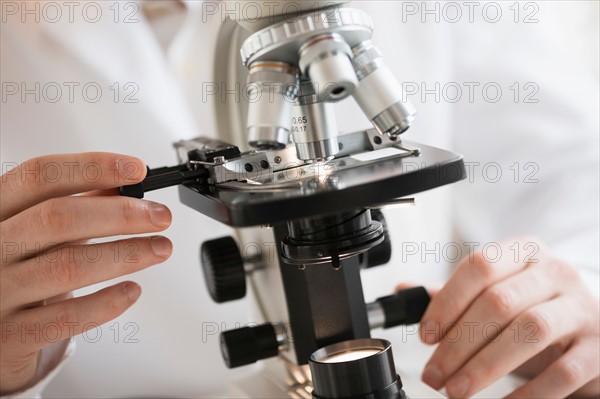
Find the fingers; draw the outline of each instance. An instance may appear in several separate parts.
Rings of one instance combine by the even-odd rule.
[[[59,247],[16,265],[6,268],[2,272],[2,279],[0,283],[3,292],[9,293],[3,297],[2,311],[9,311],[31,303],[75,290],[90,285],[135,272],[164,261],[172,254],[172,243],[165,237],[156,236],[129,239],[100,244],[69,246]]]
[[[473,357],[455,374],[446,383],[447,394],[452,398],[462,398],[469,397],[510,372],[555,342],[570,336],[578,331],[579,326],[586,324],[584,311],[574,312],[578,307],[578,302],[573,298],[562,296],[529,309],[517,317],[510,327],[501,332],[496,338]],[[565,314],[571,315],[568,323],[562,322]]]
[[[145,177],[146,167],[141,160],[126,155],[97,152],[43,156],[26,161],[1,176],[0,191],[2,199],[0,210],[0,220],[5,220],[24,210],[53,197],[60,197],[95,190],[112,188],[124,185],[137,183]]]
[[[424,382],[436,389],[442,388],[447,379],[451,376],[490,341],[495,339],[498,332],[503,330],[520,314],[529,308],[555,297],[560,291],[560,280],[553,278],[557,273],[554,269],[561,268],[555,263],[536,264],[515,275],[510,277],[487,289],[475,300],[461,318],[455,323],[448,326],[447,331],[442,331],[443,338],[426,366],[422,377]]]
[[[569,350],[560,358],[554,362],[539,375],[510,394],[507,398],[563,398],[569,396],[594,379],[600,374],[600,365],[598,362],[598,353],[600,353],[600,344],[597,338],[591,337],[587,337],[575,341]]]
[[[0,225],[2,240],[2,264],[25,259],[46,250],[51,246],[72,241],[126,234],[135,234],[162,231],[171,224],[171,214],[168,208],[163,205],[133,198],[100,196],[96,197],[72,196],[47,200],[14,216]]]
[[[430,296],[431,297],[435,296],[441,290],[443,286],[443,283],[428,283],[426,287],[425,287],[427,291]],[[395,289],[396,293],[397,291],[401,291],[405,289],[413,288],[419,286],[423,285],[419,283],[410,283],[404,282],[396,285]]]
[[[22,353],[29,351],[36,351],[48,345],[71,337],[98,326],[115,318],[121,314],[137,301],[141,293],[141,288],[133,282],[124,282],[101,290],[89,295],[35,308],[22,311],[9,321],[2,321],[2,332],[3,344],[8,343],[7,348],[19,348]],[[27,346],[27,351],[21,346]]]
[[[468,308],[472,301],[493,284],[514,274],[525,268],[529,264],[519,259],[515,261],[511,247],[512,243],[506,242],[499,244],[498,255],[486,255],[483,251],[476,252],[461,262],[445,286],[433,297],[420,325],[420,335],[423,342],[434,344],[442,338],[441,334],[443,329],[451,323],[456,322]]]
[[[77,195],[86,196],[115,196],[119,195],[119,189],[117,188],[110,188],[112,189],[108,189],[94,190],[90,191],[79,194]]]

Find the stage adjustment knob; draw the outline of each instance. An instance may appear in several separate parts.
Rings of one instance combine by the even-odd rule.
[[[215,302],[221,303],[243,298],[246,293],[246,286],[244,266],[244,262],[237,245],[232,237],[228,236],[204,242],[201,247],[201,261],[207,287],[210,294]]]
[[[279,344],[275,327],[272,323],[268,323],[254,327],[247,327],[223,332],[220,337],[222,355],[227,367],[232,368],[252,364],[259,360],[276,356],[279,351]]]
[[[430,296],[424,287],[414,287],[399,291],[395,294],[379,298],[374,302],[367,304],[367,312],[369,320],[369,324],[371,328],[389,328],[402,325],[407,325],[419,323],[425,312],[430,302]]]

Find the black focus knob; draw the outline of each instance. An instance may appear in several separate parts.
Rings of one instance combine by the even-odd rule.
[[[215,302],[221,303],[243,298],[246,293],[246,286],[244,266],[244,262],[237,245],[232,237],[229,236],[207,241],[202,244],[201,249],[201,261],[207,287],[210,294]]]
[[[232,368],[252,364],[259,360],[276,356],[279,351],[279,345],[275,328],[272,324],[268,323],[254,327],[246,327],[223,332],[220,337],[222,356],[228,368]]]
[[[414,324],[420,322],[430,302],[430,296],[424,287],[415,287],[402,290],[394,294],[389,296],[379,298],[376,300],[382,307],[385,317],[384,329],[397,326]]]
[[[371,209],[371,219],[381,223],[384,231],[384,241],[369,250],[366,254],[366,267],[369,268],[384,265],[390,261],[392,253],[392,245],[388,231],[385,217],[380,209]]]

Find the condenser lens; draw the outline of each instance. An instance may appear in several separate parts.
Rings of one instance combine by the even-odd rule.
[[[376,349],[360,349],[358,350],[350,351],[332,355],[327,357],[328,358],[323,359],[323,362],[328,363],[340,363],[354,361],[362,359],[376,354],[382,350]]]

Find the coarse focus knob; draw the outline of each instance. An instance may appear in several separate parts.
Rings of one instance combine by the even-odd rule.
[[[228,368],[232,368],[252,364],[259,360],[276,356],[279,351],[279,345],[275,328],[273,324],[268,323],[254,327],[246,327],[223,332],[220,337],[222,356]]]
[[[384,241],[369,250],[366,254],[367,258],[366,267],[369,268],[384,265],[390,261],[392,253],[392,245],[388,231],[385,217],[380,209],[371,209],[371,219],[382,223],[384,234]]]
[[[204,242],[201,247],[201,261],[207,287],[210,294],[215,302],[221,303],[243,298],[246,293],[246,286],[244,266],[244,262],[237,245],[232,237],[228,236]]]

